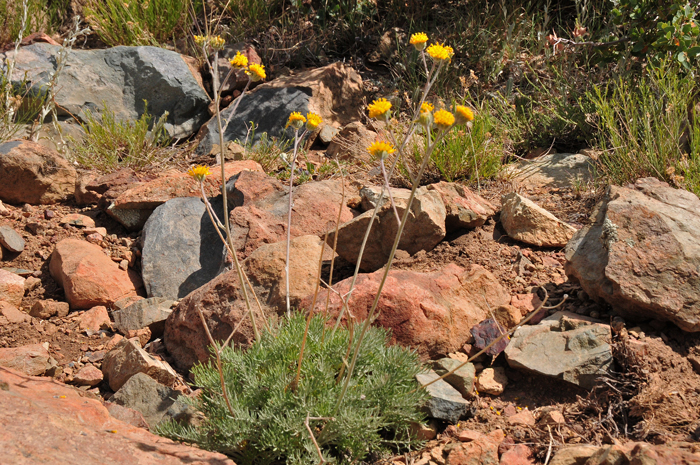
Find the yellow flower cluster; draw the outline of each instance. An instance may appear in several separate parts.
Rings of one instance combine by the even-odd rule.
[[[371,118],[375,118],[379,119],[388,120],[390,116],[390,111],[392,106],[390,102],[383,98],[381,98],[374,101],[369,105],[368,104],[369,116]]]
[[[414,46],[418,51],[423,51],[426,47],[428,39],[427,35],[421,32],[420,33],[416,33],[411,36],[410,40],[410,44]]]
[[[381,141],[376,141],[367,149],[370,154],[375,157],[384,159],[390,154],[394,153],[395,151],[394,147],[389,143]]]
[[[422,113],[429,113],[433,111],[434,110],[434,106],[431,104],[427,102],[423,102],[425,103],[422,103],[420,111]]]
[[[434,106],[428,102],[424,102],[421,106],[419,116],[419,123],[426,128],[430,128],[433,122],[433,118],[432,111],[434,110]]]
[[[252,82],[257,82],[266,78],[265,70],[263,65],[259,64],[252,64],[248,67],[248,71],[246,73],[250,78]]]
[[[296,129],[301,129],[305,122],[306,122],[306,118],[299,112],[292,112],[289,117],[287,123],[285,127],[291,126]]]
[[[238,51],[234,57],[234,58],[229,61],[231,65],[235,68],[247,68],[248,66],[248,58],[239,51]]]
[[[194,35],[194,39],[196,44],[200,47],[208,45],[217,50],[222,48],[225,44],[225,40],[219,36],[210,36]]]
[[[438,43],[430,45],[427,49],[427,52],[433,60],[438,61],[447,61],[449,62],[454,54],[454,50],[450,46],[446,46]]]
[[[322,123],[322,118],[318,115],[314,113],[308,113],[307,116],[307,122],[306,126],[307,130],[312,131],[316,130]]]
[[[453,114],[448,111],[444,110],[439,110],[433,114],[434,119],[434,123],[439,129],[444,130],[449,129],[455,122],[455,118]]]
[[[189,175],[199,182],[203,182],[207,175],[212,175],[208,167],[202,165],[198,165],[190,168],[187,172],[188,176]]]
[[[466,106],[458,105],[455,109],[455,115],[457,120],[457,124],[463,124],[470,121],[474,120],[474,114],[472,110]]]

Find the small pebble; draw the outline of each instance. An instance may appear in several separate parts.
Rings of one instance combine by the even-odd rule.
[[[54,218],[56,215],[56,213],[52,210],[48,210],[48,209],[44,211],[44,215],[45,219],[49,220]]]

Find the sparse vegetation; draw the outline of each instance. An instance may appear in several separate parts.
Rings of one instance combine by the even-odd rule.
[[[147,109],[139,119],[134,121],[120,119],[112,111],[105,107],[98,116],[86,110],[86,122],[82,126],[86,135],[80,140],[68,138],[70,156],[81,165],[88,168],[94,168],[107,172],[124,167],[144,167],[163,160],[169,156],[169,152],[166,148],[169,141],[164,127],[167,119],[167,112],[154,123],[153,116],[148,114]]]

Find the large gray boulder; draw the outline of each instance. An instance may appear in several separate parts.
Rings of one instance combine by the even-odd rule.
[[[594,222],[578,231],[566,247],[566,271],[569,276],[578,280],[585,291],[594,299],[609,302],[618,313],[631,319],[654,319],[671,321],[685,331],[700,332],[700,198],[687,191],[673,188],[653,178],[644,178],[627,187],[610,186],[593,214]]]
[[[300,112],[305,115],[309,112],[313,112],[321,116],[325,125],[339,127],[360,119],[362,106],[363,88],[361,76],[352,68],[339,62],[322,67],[288,76],[284,76],[258,86],[251,93],[244,95],[242,100],[224,133],[224,142],[239,140],[243,143],[249,135],[249,143],[257,143],[264,132],[271,137],[293,137],[294,131],[284,128],[291,112]],[[209,153],[219,142],[218,124],[214,116],[201,130],[198,136],[199,142],[197,153],[204,154]],[[232,105],[221,113],[227,120],[232,110]],[[255,123],[255,133],[249,132],[251,121]]]
[[[569,312],[558,312],[544,319],[537,325],[521,327],[517,329],[505,351],[506,358],[511,368],[520,369],[564,380],[590,390],[599,377],[607,374],[613,360],[610,343],[610,330],[609,326]]]
[[[136,47],[120,46],[101,50],[74,50],[69,53],[66,66],[58,80],[56,99],[59,116],[75,116],[83,122],[86,118],[86,110],[98,114],[106,107],[121,120],[136,120],[146,111],[146,100],[148,113],[158,119],[166,110],[169,114],[166,128],[171,137],[183,138],[194,134],[209,117],[207,109],[210,100],[200,84],[201,78],[187,63],[180,54],[157,47],[146,46]],[[12,78],[13,85],[20,86],[26,77],[33,93],[43,93],[56,67],[56,59],[60,46],[43,43],[35,43],[20,49],[16,57],[16,65]],[[9,58],[15,51],[10,51],[0,55],[0,63],[4,63],[3,58]]]
[[[210,281],[224,270],[225,249],[207,213],[203,201],[195,197],[170,199],[155,210],[144,226],[142,237],[143,244],[142,255],[142,276],[145,288],[149,297],[160,297],[177,300]],[[212,202],[217,215],[222,218],[222,203],[219,197]]]

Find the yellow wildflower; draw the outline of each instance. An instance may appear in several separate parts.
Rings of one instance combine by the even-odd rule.
[[[440,110],[434,113],[434,121],[437,127],[442,130],[446,130],[453,125],[455,121],[455,117],[448,111],[444,110]]]
[[[186,173],[191,176],[199,182],[203,182],[207,175],[212,175],[208,167],[202,165],[198,165],[190,168]]]
[[[418,51],[423,51],[426,47],[428,39],[427,35],[421,32],[420,33],[416,33],[411,36],[410,40],[410,44],[414,46]]]
[[[248,58],[239,51],[238,51],[234,57],[234,58],[230,60],[230,65],[236,68],[246,68],[248,65]]]
[[[291,126],[296,129],[300,129],[306,121],[306,118],[299,112],[292,112],[289,117],[288,121],[285,127]]]
[[[395,151],[394,147],[390,143],[379,141],[375,142],[367,149],[370,154],[375,157],[384,159],[390,154],[394,153]]]
[[[250,78],[252,82],[255,82],[266,79],[266,75],[265,70],[263,65],[255,64],[251,64],[248,68],[247,74]]]
[[[194,38],[195,42],[198,46],[202,46],[206,41],[206,37],[204,36],[198,35],[194,35]]]
[[[441,44],[433,44],[427,48],[427,52],[433,60],[440,61],[449,61],[454,53],[452,47],[447,47]]]
[[[379,119],[388,120],[390,116],[390,111],[392,106],[390,102],[383,98],[380,98],[368,105],[369,115],[370,118],[375,118]]]
[[[463,124],[470,121],[474,120],[474,115],[473,111],[469,108],[458,104],[455,108],[455,113],[457,124]]]
[[[210,38],[210,42],[211,46],[215,49],[222,49],[225,44],[225,40],[219,36],[218,35]]]
[[[322,123],[322,118],[318,115],[314,113],[310,112],[308,113],[307,114],[307,121],[306,126],[307,130],[312,131],[316,130]]]
[[[433,116],[432,112],[434,108],[434,106],[428,102],[424,102],[421,106],[419,116],[419,123],[423,126],[427,128],[431,128],[433,121]]]

